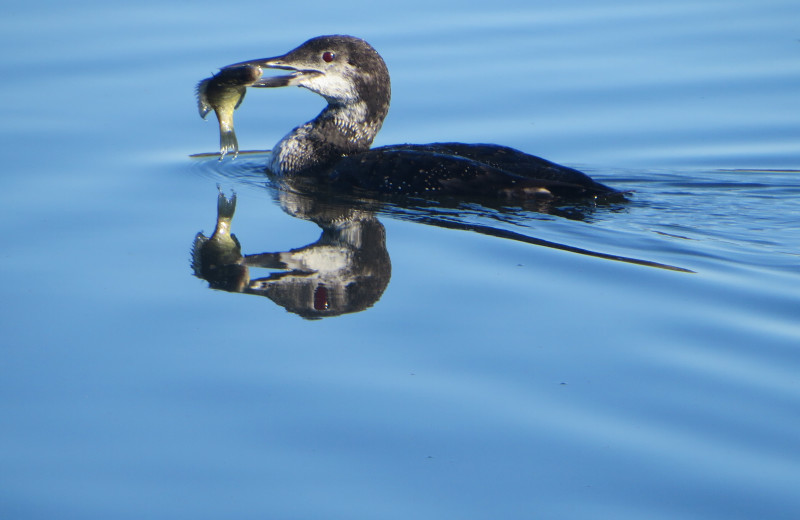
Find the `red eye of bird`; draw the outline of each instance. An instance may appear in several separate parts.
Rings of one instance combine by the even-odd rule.
[[[335,56],[334,52],[327,51],[323,53],[322,58],[325,62],[331,62],[334,60]]]
[[[314,296],[314,309],[319,311],[329,310],[328,290],[325,286],[320,286],[315,289]]]

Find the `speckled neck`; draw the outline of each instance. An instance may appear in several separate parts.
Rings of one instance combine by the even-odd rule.
[[[373,68],[361,70],[353,76],[347,78],[346,90],[348,95],[336,97],[325,97],[329,104],[316,118],[294,129],[274,146],[270,169],[274,173],[280,175],[289,175],[327,166],[344,156],[368,150],[381,127],[389,109],[391,94],[391,86],[388,72],[383,61],[379,59]]]
[[[361,101],[345,105],[329,105],[314,119],[294,129],[273,147],[270,169],[274,174],[289,175],[324,166],[344,156],[368,150],[381,127],[388,108],[388,102],[383,110],[370,110],[366,102]]]

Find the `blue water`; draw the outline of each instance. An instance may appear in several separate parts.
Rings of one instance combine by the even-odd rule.
[[[800,515],[800,113],[800,4],[789,0],[669,2],[563,0],[466,5],[462,2],[240,3],[230,7],[194,2],[32,2],[7,6],[0,21],[3,173],[0,273],[5,302],[0,317],[0,519],[269,518],[437,518],[794,519]],[[387,287],[363,310],[317,320],[305,320],[267,298],[212,290],[189,269],[190,248],[196,231],[213,232],[218,188],[239,195],[233,227],[246,254],[287,251],[318,241],[320,226],[283,210],[287,203],[258,174],[265,153],[244,154],[234,162],[189,156],[217,148],[216,126],[197,117],[194,84],[227,63],[280,54],[316,34],[350,33],[369,40],[385,58],[393,77],[393,106],[376,144],[441,141],[497,142],[582,169],[603,183],[635,191],[630,202],[556,215],[527,210],[489,211],[476,206],[437,212],[384,207],[373,216],[384,229],[391,270]],[[235,117],[242,149],[266,151],[292,127],[316,115],[324,102],[303,89],[253,90]],[[668,269],[609,259],[609,255],[680,268]],[[463,229],[431,225],[431,215]],[[270,276],[270,269],[253,269],[252,278]]]

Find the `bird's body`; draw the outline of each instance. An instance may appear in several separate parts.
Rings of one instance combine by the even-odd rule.
[[[620,193],[595,181],[583,173],[507,147],[487,144],[439,143],[419,145],[407,144],[370,148],[388,112],[391,95],[389,72],[381,56],[366,41],[350,36],[321,36],[307,41],[285,55],[235,64],[228,67],[245,66],[289,70],[288,75],[261,78],[252,87],[301,86],[324,97],[329,104],[316,118],[294,129],[275,145],[268,168],[273,175],[284,177],[302,176],[339,185],[392,194],[423,195],[477,195],[507,198],[599,197]]]

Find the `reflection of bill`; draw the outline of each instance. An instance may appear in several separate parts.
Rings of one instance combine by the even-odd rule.
[[[306,318],[319,318],[361,311],[375,304],[384,292],[391,276],[391,264],[386,246],[384,226],[370,213],[331,205],[318,205],[304,197],[285,194],[282,201],[283,208],[295,216],[313,221],[322,228],[322,235],[316,242],[297,249],[281,252],[242,255],[239,242],[229,230],[236,201],[235,194],[229,199],[219,192],[217,226],[210,239],[198,232],[193,246],[193,267],[195,275],[208,281],[212,288],[265,296],[288,310]],[[251,268],[264,268],[278,270],[265,277],[250,279]]]

